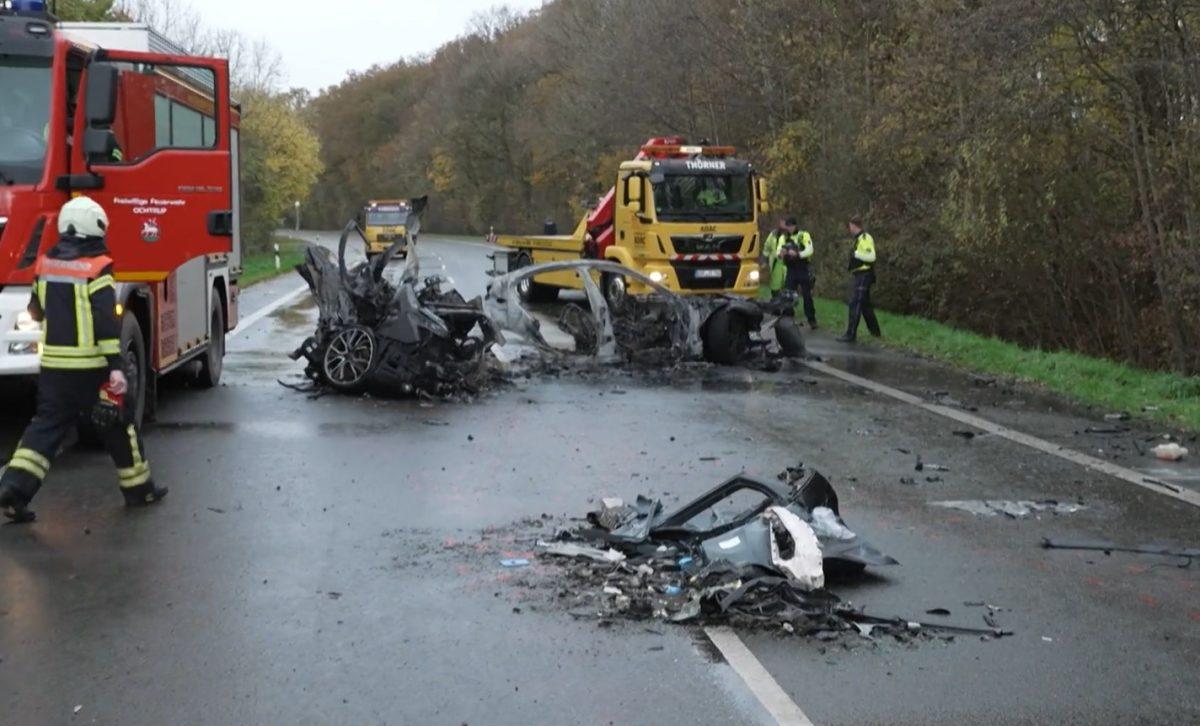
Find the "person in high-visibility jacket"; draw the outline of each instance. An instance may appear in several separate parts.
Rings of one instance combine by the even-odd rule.
[[[0,512],[13,521],[28,522],[36,517],[27,507],[43,483],[61,444],[83,414],[90,414],[100,401],[102,387],[116,396],[123,396],[129,387],[121,367],[120,334],[112,269],[105,242],[109,219],[100,205],[85,197],[77,197],[64,204],[58,216],[59,241],[37,262],[35,287],[28,310],[33,319],[42,322],[41,367],[38,379],[36,412],[0,478]],[[142,506],[158,502],[168,491],[154,484],[140,437],[128,414],[121,411],[116,422],[98,432],[117,467],[120,487],[127,506]]]
[[[881,332],[870,297],[870,290],[875,281],[876,250],[873,237],[864,230],[861,219],[856,217],[850,220],[847,226],[852,238],[852,246],[847,270],[851,273],[853,284],[849,305],[849,315],[847,331],[837,339],[842,342],[855,342],[860,318],[865,322],[870,333],[876,337],[881,337]]]
[[[815,281],[810,265],[814,250],[812,237],[807,231],[799,229],[796,217],[790,216],[780,221],[779,227],[769,235],[764,245],[764,251],[768,263],[771,297],[785,289],[797,292],[801,299],[797,301],[796,312],[797,318],[802,310],[811,328],[818,329],[812,294]]]

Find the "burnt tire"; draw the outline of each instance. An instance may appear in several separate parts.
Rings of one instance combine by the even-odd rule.
[[[709,318],[704,327],[702,338],[704,359],[723,365],[736,365],[743,359],[749,347],[750,342],[748,322],[744,316],[727,307],[716,310]]]
[[[343,328],[333,335],[321,356],[321,372],[324,379],[331,387],[344,392],[356,392],[363,389],[378,360],[378,344],[373,332],[364,326],[355,325]]]
[[[774,327],[775,336],[783,355],[790,358],[802,358],[807,354],[801,330],[793,317],[781,317],[775,322]]]
[[[219,384],[223,368],[223,360],[225,353],[225,314],[220,298],[214,292],[210,317],[209,346],[200,360],[201,366],[197,381],[202,388],[214,388]]]

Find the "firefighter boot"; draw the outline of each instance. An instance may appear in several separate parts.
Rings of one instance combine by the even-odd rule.
[[[168,487],[157,487],[154,482],[150,480],[142,484],[131,487],[122,488],[122,493],[127,507],[133,508],[150,506],[162,500],[168,494]]]
[[[15,523],[25,523],[34,521],[37,517],[34,511],[28,509],[30,498],[20,489],[12,485],[4,485],[0,490],[0,513],[10,520]]]

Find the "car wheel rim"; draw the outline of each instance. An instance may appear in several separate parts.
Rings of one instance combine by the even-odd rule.
[[[325,373],[329,380],[337,384],[347,386],[356,384],[362,381],[368,373],[374,354],[375,344],[373,338],[364,328],[348,328],[337,333],[327,348],[324,360]]]

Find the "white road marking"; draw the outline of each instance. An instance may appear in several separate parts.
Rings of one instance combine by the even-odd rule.
[[[227,334],[227,338],[232,338],[245,331],[263,318],[285,305],[293,301],[303,293],[310,289],[305,285],[294,289],[240,320],[237,326]]]
[[[917,396],[818,362],[807,362],[806,365],[814,370],[918,407],[930,412],[979,429],[1022,445],[1128,482],[1156,493],[1171,497],[1195,506],[1200,506],[1200,492],[1160,481],[1153,477],[1003,426],[961,410],[938,404],[930,403]]]
[[[734,631],[727,627],[705,627],[705,633],[722,654],[728,663],[745,683],[752,693],[777,723],[783,726],[814,726],[812,722],[780,686]]]

